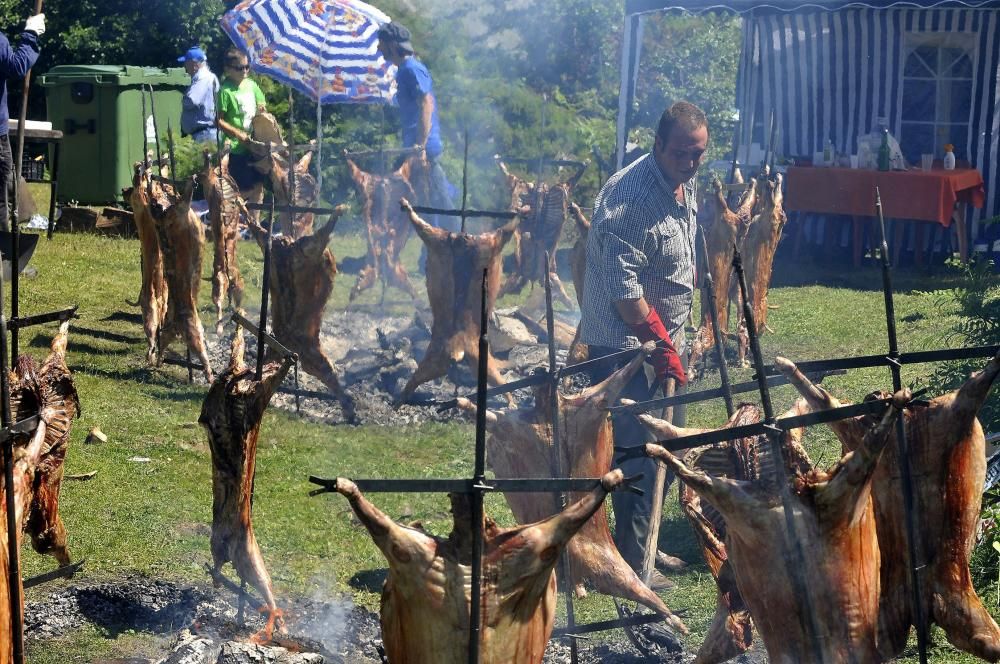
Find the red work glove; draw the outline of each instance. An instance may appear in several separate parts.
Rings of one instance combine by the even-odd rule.
[[[660,343],[649,358],[659,379],[664,382],[669,377],[674,377],[678,386],[686,385],[687,375],[683,368],[681,359],[674,346],[667,331],[655,309],[650,308],[647,316],[642,322],[629,325],[640,342],[652,341]]]

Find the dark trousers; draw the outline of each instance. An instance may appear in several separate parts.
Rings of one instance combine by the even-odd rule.
[[[614,540],[623,558],[638,572],[641,566],[653,503],[652,497],[657,467],[656,461],[643,455],[623,462],[618,466],[627,478],[642,472],[643,478],[635,485],[644,491],[642,497],[630,491],[617,491],[611,494],[612,504],[615,516]],[[650,442],[655,442],[655,438],[633,413],[617,412],[611,416],[615,448],[640,446]],[[640,402],[663,396],[659,380],[650,380],[645,370],[639,370],[619,396]],[[591,380],[595,382],[603,379],[625,364],[627,360],[611,366],[606,365],[598,368],[591,373]],[[686,423],[686,405],[674,406],[672,422],[681,427]],[[617,352],[621,349],[590,346],[590,359]],[[678,386],[674,393],[683,394],[687,388]],[[686,370],[687,360],[686,353],[682,352],[681,357]],[[669,486],[672,476],[668,475],[664,490]],[[661,411],[657,410],[649,413],[658,417]],[[642,369],[651,368],[648,362]]]
[[[14,173],[11,148],[8,134],[3,134],[0,138],[0,230],[11,231],[10,222],[11,212],[10,208],[11,190],[14,179]]]

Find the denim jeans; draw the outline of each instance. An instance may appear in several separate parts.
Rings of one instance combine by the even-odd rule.
[[[652,506],[652,496],[657,467],[657,461],[644,455],[637,458],[631,458],[618,465],[626,477],[642,473],[644,477],[635,485],[645,492],[641,497],[630,491],[615,491],[611,496],[615,520],[614,541],[623,558],[638,572],[641,568]],[[657,440],[631,412],[617,412],[611,416],[615,448],[639,446]],[[639,402],[656,398],[662,394],[659,381],[650,381],[645,370],[639,369],[619,396]],[[592,371],[590,377],[593,385],[626,364],[626,360],[612,365],[603,365]],[[674,406],[672,423],[682,427],[686,420],[686,405]],[[617,352],[621,349],[593,347],[589,350],[591,359]],[[681,350],[682,361],[686,370],[687,360],[683,338],[674,341]],[[672,474],[668,474],[664,489],[664,494],[672,481]],[[678,386],[675,393],[682,394],[687,388]],[[659,417],[659,412],[651,412],[655,416]]]
[[[451,186],[438,158],[429,159],[430,167],[430,206],[441,209],[454,209],[454,204],[451,198],[450,191]],[[461,217],[441,215],[434,215],[430,221],[435,226],[451,232],[461,232]]]
[[[195,142],[210,142],[215,143],[217,142],[218,130],[213,127],[206,127],[192,133],[191,136]]]
[[[13,185],[14,175],[11,147],[8,134],[3,134],[0,138],[0,218],[0,230],[11,231],[10,222],[11,211],[9,207],[12,193],[11,189]]]

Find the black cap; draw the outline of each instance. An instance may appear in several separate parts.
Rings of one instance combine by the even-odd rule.
[[[411,41],[411,33],[406,27],[397,22],[390,22],[379,27],[378,36],[380,40],[397,44],[405,51],[413,53],[414,51]]]

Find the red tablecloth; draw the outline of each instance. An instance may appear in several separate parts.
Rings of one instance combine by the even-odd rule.
[[[788,167],[786,179],[785,210],[861,216],[875,216],[875,186],[879,187],[885,217],[891,218],[935,221],[947,227],[951,224],[953,207],[957,201],[969,203],[981,209],[986,201],[982,176],[977,169],[958,169],[947,171],[942,169],[881,172],[877,170],[834,168]]]

